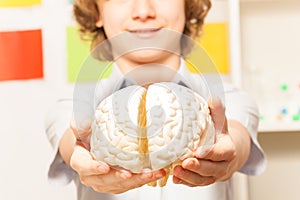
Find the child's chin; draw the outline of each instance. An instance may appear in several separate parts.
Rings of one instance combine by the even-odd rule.
[[[162,63],[165,59],[166,61],[171,54],[166,51],[162,50],[152,49],[142,49],[144,50],[139,50],[126,54],[125,56],[136,63],[141,65],[144,64],[155,63],[160,64],[164,64]]]

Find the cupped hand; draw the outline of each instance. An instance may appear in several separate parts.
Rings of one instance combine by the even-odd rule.
[[[218,99],[213,99],[215,100],[209,101],[209,105],[217,136],[216,144],[209,150],[205,152],[195,152],[195,157],[188,158],[184,160],[180,166],[175,166],[174,171],[173,182],[177,184],[182,184],[193,187],[196,186],[202,186],[209,185],[217,181],[223,181],[227,180],[232,176],[234,172],[238,170],[246,159],[241,157],[247,156],[249,151],[247,148],[249,148],[248,136],[245,131],[245,130],[240,124],[236,123],[229,123],[236,127],[231,129],[234,136],[239,135],[234,139],[228,131],[228,123],[225,114],[225,109],[220,100]],[[239,148],[246,148],[247,149],[241,152],[246,152],[245,154],[236,156]],[[235,141],[238,141],[237,137],[245,137],[245,144]],[[237,131],[240,134],[236,134]]]
[[[85,148],[80,145],[76,145],[73,153],[71,157],[70,165],[78,174],[82,183],[83,184],[94,189],[95,191],[104,193],[117,194],[125,192],[132,189],[137,188],[146,184],[150,182],[155,181],[165,176],[165,171],[161,170],[152,172],[146,172],[138,174],[134,174],[127,170],[119,168],[118,169],[110,167],[105,163],[94,160],[89,151]]]
[[[73,117],[70,124],[70,128],[73,134],[77,141],[75,142],[88,150],[90,150],[90,140],[92,131],[91,127],[92,119],[86,118],[79,123],[79,120],[75,120],[75,117]]]
[[[150,172],[146,172],[138,174],[131,173],[130,171],[120,168],[112,168],[106,163],[97,161],[94,159],[89,151],[90,147],[90,143],[91,129],[89,122],[84,124],[84,127],[81,123],[81,129],[77,128],[74,122],[71,122],[71,126],[70,130],[77,139],[73,152],[70,159],[70,166],[78,173],[81,183],[88,187],[90,187],[97,192],[105,193],[116,194],[122,193],[132,189],[140,187],[150,182],[155,181],[165,176],[166,172],[162,170]]]

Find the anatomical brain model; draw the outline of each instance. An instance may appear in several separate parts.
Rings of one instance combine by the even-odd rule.
[[[196,149],[200,148],[203,151],[210,147],[214,144],[215,134],[214,128],[207,103],[203,98],[189,89],[180,85],[168,82],[151,84],[148,88],[137,86],[130,86],[116,92],[102,101],[98,106],[95,113],[95,120],[92,126],[91,151],[96,160],[103,161],[112,166],[121,167],[129,170],[135,173],[139,173],[146,169],[151,170],[165,169],[168,174],[164,177],[157,182],[161,186],[165,185],[169,175],[172,174],[173,167],[181,163],[183,159],[193,156]],[[148,185],[156,186],[156,182]]]

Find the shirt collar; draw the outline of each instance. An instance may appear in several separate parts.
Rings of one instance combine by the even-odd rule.
[[[175,76],[174,77],[172,82],[178,83],[187,87],[193,89],[193,85],[192,81],[193,79],[191,73],[192,72],[189,72],[185,63],[185,61],[182,57],[180,60],[180,66]]]
[[[178,70],[172,81],[172,82],[177,83],[183,86],[193,89],[192,76],[190,72],[188,71],[187,67],[183,58],[181,58],[180,61],[180,65]],[[111,84],[119,84],[114,88],[119,88],[121,89],[130,85],[132,85],[136,84],[134,81],[126,78],[119,68],[115,62],[113,65],[113,67],[112,72],[109,78]]]
[[[111,75],[110,74],[109,79],[112,85],[113,84],[117,84],[121,85],[122,83],[123,78],[124,80],[124,75],[119,68],[115,62],[113,64]]]

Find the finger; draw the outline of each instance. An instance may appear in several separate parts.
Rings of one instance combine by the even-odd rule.
[[[116,171],[115,174],[120,177],[124,179],[130,179],[139,178],[146,181],[150,180],[150,181],[156,178],[161,178],[165,175],[165,171],[164,170],[152,171],[145,171],[141,173],[131,173],[130,171],[120,167],[114,167],[112,168]]]
[[[217,133],[228,133],[227,120],[225,116],[225,108],[222,103],[221,99],[217,97],[214,97],[208,100],[208,102],[209,108],[211,113],[212,119],[214,123],[215,127]]]
[[[101,174],[105,174],[109,172],[110,168],[106,163],[95,161],[92,157],[88,150],[80,146],[76,146],[73,153],[71,157],[70,164],[72,168],[76,171],[82,176],[96,175]]]
[[[162,178],[166,175],[166,172],[163,170],[159,170],[157,171],[145,172],[137,174],[132,174],[132,177],[128,178],[129,177],[123,177],[121,176],[122,179],[126,178],[126,181],[124,187],[131,188],[136,188],[144,185],[151,182],[156,181]]]
[[[133,172],[132,174],[129,170],[123,169],[119,169],[115,170],[116,172],[115,171],[116,176],[121,178],[125,180],[132,178],[133,174]]]
[[[105,188],[106,192],[109,191],[115,193],[118,191],[125,191],[142,186],[150,182],[155,181],[161,178],[165,175],[165,171],[161,170],[153,172],[139,174],[135,174],[131,173],[130,175],[126,174],[128,170],[121,170],[111,169],[111,171],[107,174],[95,176],[84,177],[83,182],[88,183],[88,185],[92,185],[96,188]]]
[[[100,176],[105,180],[107,180],[106,183],[113,184],[116,180],[117,179],[122,180],[120,179],[126,180],[128,186],[129,185],[134,185],[138,184],[139,185],[143,185],[147,183],[152,181],[157,180],[165,176],[165,174],[166,174],[164,170],[160,170],[151,172],[148,172],[136,174],[124,169],[112,169],[110,173],[104,176]]]
[[[190,187],[195,187],[198,185],[191,184],[186,182],[175,176],[173,176],[173,183],[177,184],[181,184],[186,185]]]
[[[166,174],[166,173],[162,168],[161,170],[146,172],[144,172],[140,174],[136,174],[137,178],[143,180],[147,181],[146,182],[146,183],[157,180],[163,178]]]
[[[202,176],[196,173],[185,169],[180,166],[176,166],[174,169],[174,176],[175,176],[180,179],[184,182],[193,185],[202,186],[209,185],[215,182],[217,180],[213,177],[209,176]]]
[[[91,127],[91,123],[92,123],[91,119],[87,119],[83,120],[80,122],[75,120],[74,115],[73,118],[70,123],[70,127],[73,132],[74,136],[75,135],[77,142],[77,144],[82,146],[89,150],[90,148]]]
[[[206,185],[197,185],[186,182],[182,180],[177,177],[173,176],[173,181],[175,184],[180,184],[185,185],[191,187],[204,186]],[[174,179],[178,179],[179,180],[175,180],[174,182]]]
[[[87,117],[83,119],[74,118],[76,117],[74,116],[73,116],[71,121],[70,124],[71,128],[73,129],[76,134],[80,134],[78,136],[82,136],[81,134],[88,133],[92,130],[91,129],[92,118],[87,118]]]
[[[198,174],[202,176],[209,176],[217,178],[217,179],[226,175],[229,164],[229,162],[224,162],[226,161],[220,162],[214,162],[207,160],[199,160],[195,158],[188,158],[182,162],[182,167],[187,170],[189,170]]]
[[[210,151],[204,153],[199,155],[196,154],[196,157],[199,158],[214,161],[216,162],[221,161],[230,161],[236,158],[236,149],[234,145],[230,136],[222,134],[218,136],[217,142]]]
[[[93,188],[95,190],[99,192],[111,193],[115,193],[118,191],[120,192],[124,190],[125,191],[129,189],[126,185],[127,184],[128,186],[128,180],[134,175],[126,170],[118,170],[110,168],[112,169],[106,174],[100,174],[96,175],[84,176],[80,177],[81,182],[86,185]]]

